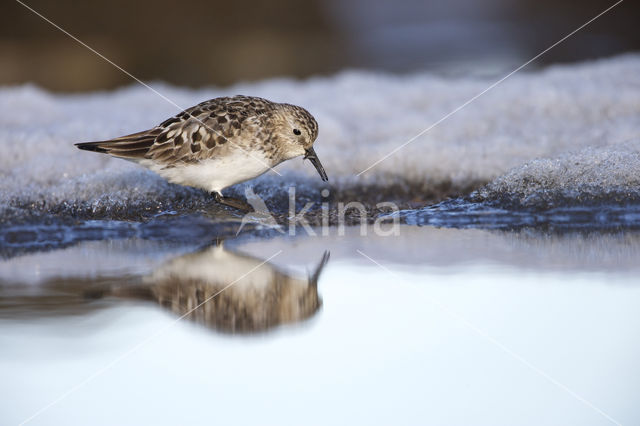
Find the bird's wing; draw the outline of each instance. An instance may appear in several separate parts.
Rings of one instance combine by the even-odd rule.
[[[196,162],[202,159],[214,157],[227,146],[234,145],[233,139],[240,133],[241,129],[253,126],[258,129],[271,102],[259,100],[254,108],[248,103],[256,98],[237,97],[219,98],[204,102],[182,112],[149,130],[109,140],[75,144],[81,149],[109,154],[121,158],[135,160],[150,159],[159,163],[170,164]]]

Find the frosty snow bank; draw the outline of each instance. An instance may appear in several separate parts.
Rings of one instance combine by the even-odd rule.
[[[510,208],[545,208],[565,203],[640,202],[640,55],[626,55],[603,60],[516,74],[358,177],[357,174],[492,84],[493,79],[447,78],[425,73],[397,76],[356,71],[302,81],[283,79],[236,85],[225,89],[211,88],[188,90],[153,82],[152,86],[180,105],[191,105],[212,97],[242,93],[305,105],[317,119],[320,127],[318,152],[332,178],[331,186],[323,186],[299,160],[286,163],[277,168],[283,177],[270,173],[252,182],[255,193],[268,202],[286,201],[288,187],[295,186],[297,197],[316,197],[323,188],[330,189],[335,203],[355,201],[371,209],[379,202],[389,201],[407,209],[409,200],[429,192],[436,200],[473,194],[479,202],[492,201]],[[111,92],[76,95],[55,95],[30,85],[0,88],[0,208],[4,224],[47,217],[141,221],[165,212],[197,211],[209,203],[210,194],[169,184],[153,174],[125,162],[99,156],[84,156],[72,146],[74,142],[112,137],[150,126],[177,111],[146,88],[134,85]],[[239,185],[233,190],[242,195],[247,186]]]

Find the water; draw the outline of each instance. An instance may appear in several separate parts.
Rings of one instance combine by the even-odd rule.
[[[579,205],[564,205],[544,209],[526,208],[516,208],[498,203],[474,202],[467,199],[453,199],[420,209],[406,210],[387,216],[400,218],[407,224],[422,226],[429,225],[433,226],[461,228],[502,229],[515,229],[528,228],[545,229],[557,232],[562,232],[580,230],[592,231],[611,230],[635,230],[640,228],[640,205],[633,203],[615,204],[607,202],[603,203]]]
[[[302,421],[312,424],[365,422],[379,424],[609,424],[607,418],[568,392],[565,387],[623,424],[635,424],[639,417],[636,403],[639,347],[631,337],[639,333],[640,288],[637,281],[640,234],[629,232],[583,235],[403,227],[399,237],[360,237],[354,227],[345,236],[245,238],[201,246],[138,239],[85,242],[63,249],[32,254],[0,263],[2,285],[0,370],[3,378],[2,424],[17,424],[77,385],[82,386],[32,420],[34,424],[166,424],[183,423],[290,424]],[[234,281],[231,286],[190,315],[181,316]],[[325,250],[331,253],[329,263],[316,275]]]

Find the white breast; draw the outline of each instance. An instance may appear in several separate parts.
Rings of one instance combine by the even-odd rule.
[[[270,169],[270,161],[260,153],[254,152],[249,155],[244,151],[238,149],[230,151],[224,157],[204,160],[194,164],[177,165],[173,167],[168,167],[155,163],[150,160],[144,160],[139,163],[173,183],[201,188],[213,192],[219,192],[223,189],[232,185],[257,177]]]

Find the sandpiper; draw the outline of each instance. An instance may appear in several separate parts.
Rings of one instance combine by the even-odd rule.
[[[298,106],[282,103],[276,103],[259,97],[235,96],[215,98],[201,103],[182,112],[151,129],[109,140],[74,144],[80,149],[102,153],[133,161],[157,173],[172,183],[200,188],[211,192],[219,203],[246,210],[246,203],[222,195],[223,188],[257,177],[285,160],[304,155],[304,159],[309,159],[325,182],[329,179],[313,148],[318,132],[317,122],[309,112]]]

